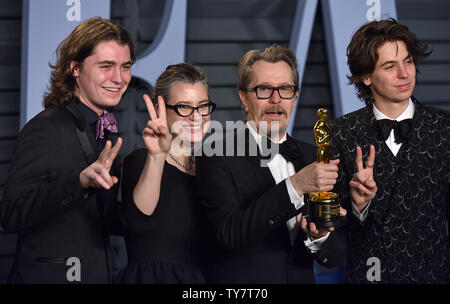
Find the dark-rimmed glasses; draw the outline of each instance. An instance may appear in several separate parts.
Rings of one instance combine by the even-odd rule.
[[[216,106],[216,104],[212,102],[211,102],[196,106],[198,107],[193,107],[188,105],[182,104],[170,105],[166,104],[166,108],[172,109],[173,110],[179,115],[183,117],[187,117],[193,114],[195,110],[202,116],[207,116],[211,114],[214,110]]]
[[[268,85],[258,85],[253,88],[250,88],[243,91],[248,92],[255,92],[258,99],[269,99],[273,94],[275,90],[279,92],[278,93],[281,99],[293,99],[297,91],[296,87],[293,85],[286,85],[275,87]]]

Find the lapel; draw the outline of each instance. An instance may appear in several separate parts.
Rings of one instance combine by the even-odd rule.
[[[287,140],[292,141],[295,145],[297,149],[300,153],[299,152],[300,157],[293,162],[294,167],[296,172],[300,171],[301,169],[307,165],[308,165],[306,162],[302,150],[303,152],[300,142],[291,137],[289,134],[286,134],[287,138]]]
[[[360,110],[354,123],[350,123],[348,127],[349,138],[354,138],[354,142],[347,143],[354,146],[344,150],[349,152],[349,159],[346,165],[348,173],[352,175],[356,170],[355,160],[356,146],[361,147],[363,155],[363,163],[367,160],[370,150],[370,144],[374,145],[375,149],[374,179],[378,186],[377,198],[379,199],[376,203],[376,209],[382,211],[376,213],[379,215],[374,217],[375,221],[381,223],[385,220],[379,216],[386,214],[386,210],[389,206],[389,202],[391,199],[391,191],[386,188],[392,187],[393,177],[395,173],[395,158],[389,148],[379,135],[376,119],[373,113],[373,105],[371,104]],[[385,198],[388,194],[389,198]]]
[[[120,179],[122,163],[122,159],[119,157],[119,153],[114,160],[110,171],[112,176],[113,175]],[[110,140],[113,146],[117,141],[117,140],[119,137],[118,133],[114,133],[110,132],[107,130],[105,130],[105,136],[106,140]]]
[[[424,106],[417,101],[413,96],[411,98],[415,105],[415,109],[413,119],[413,131],[411,139],[403,143],[396,157],[394,157],[396,163],[396,167],[397,172],[395,173],[396,181],[396,185],[403,181],[408,180],[410,172],[414,172],[416,167],[414,164],[418,164],[421,160],[420,150],[419,148],[421,140],[421,136],[427,136],[429,132],[424,132],[425,126],[427,122],[427,119]],[[392,194],[393,200],[397,197],[401,197],[404,195],[399,191],[401,191],[397,185]],[[402,200],[403,204],[409,204],[409,201]]]
[[[96,161],[98,157],[97,148],[97,142],[89,127],[88,123],[72,101],[66,107],[66,108],[74,118],[75,122],[75,126],[74,127],[85,157],[87,164],[89,165]],[[109,210],[117,197],[118,185],[117,183],[111,190],[98,189],[95,193],[97,208],[100,216],[104,216],[106,210]],[[111,168],[111,174],[117,176],[120,180],[120,165],[116,157]],[[114,143],[118,136],[119,135],[105,131],[105,137]]]
[[[411,98],[415,106],[415,108],[412,127],[413,128],[411,140],[407,141],[408,142],[403,143],[398,155],[398,156],[402,156],[403,161],[402,164],[407,165],[419,159],[419,150],[415,147],[420,143],[416,142],[421,140],[421,136],[427,136],[427,132],[424,132],[424,128],[427,122],[426,116],[425,107],[420,103],[412,95]],[[422,134],[420,135],[420,131]]]
[[[362,110],[362,114],[360,118],[360,125],[364,127],[362,129],[363,133],[357,141],[356,146],[360,146],[363,151],[363,159],[366,159],[368,157],[369,153],[370,144],[374,144],[376,153],[385,157],[389,157],[389,154],[393,155],[392,154],[387,146],[381,138],[380,138],[377,125],[376,124],[376,119],[373,113],[373,106],[374,105],[370,104]]]
[[[298,227],[297,233],[292,245],[288,230],[286,225],[286,229],[288,238],[288,243],[292,246],[292,250],[297,252],[293,253],[291,250],[291,254],[297,254],[300,252],[305,251],[304,240],[306,240],[306,235],[302,229]],[[303,168],[308,165],[303,154],[304,150],[301,146],[301,142],[296,140],[288,134],[286,134],[288,140],[293,142],[300,153],[299,152],[300,157],[293,162],[294,167],[296,172],[300,171]],[[301,209],[307,209],[308,202],[305,198],[305,205]],[[305,211],[302,212],[305,214]]]
[[[75,125],[74,127],[77,134],[78,139],[82,148],[87,164],[91,164],[97,159],[96,150],[97,145],[96,141],[94,137],[90,131],[86,119],[82,115],[77,109],[74,102],[72,101],[65,107],[71,114],[75,120]]]
[[[248,177],[253,179],[257,184],[258,189],[268,189],[275,186],[275,181],[269,168],[266,166],[261,165],[261,161],[266,162],[270,160],[262,156],[255,140],[246,126],[245,127],[238,129],[236,133],[237,139],[242,135],[245,139],[245,157],[250,167],[251,172]],[[280,235],[284,240],[283,242],[291,248],[297,248],[295,244],[300,244],[299,246],[304,249],[303,242],[305,235],[300,227],[293,245],[291,242],[287,226],[286,224],[280,226],[280,231],[282,231]],[[304,162],[303,158],[294,164],[296,171],[300,169],[296,166],[301,166]],[[297,140],[295,145],[299,146]]]
[[[267,166],[263,166],[264,160],[261,154],[257,144],[255,140],[246,126],[239,128],[236,132],[236,147],[239,152],[244,152],[244,156],[248,163],[252,173],[248,175],[250,179],[252,174],[256,182],[262,187],[266,188],[274,186],[275,182],[273,178],[269,168]],[[244,147],[241,146],[242,143],[244,143]],[[242,155],[241,153],[236,155]],[[244,138],[243,142],[241,139]]]
[[[357,136],[355,146],[353,151],[356,151],[356,146],[360,146],[363,153],[363,161],[368,158],[370,150],[370,145],[373,144],[376,152],[374,173],[382,173],[387,170],[392,171],[392,167],[397,159],[386,144],[381,138],[379,134],[375,116],[374,117],[372,103],[361,110],[361,114],[358,120],[357,126],[360,126],[361,130],[353,130],[359,133],[359,136]],[[390,167],[388,170],[386,166]]]

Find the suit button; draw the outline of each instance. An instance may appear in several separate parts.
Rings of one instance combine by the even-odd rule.
[[[327,258],[323,258],[322,261],[322,263],[327,263],[328,259]]]
[[[274,221],[273,220],[269,220],[268,223],[269,225],[273,225],[274,223]]]
[[[390,228],[388,226],[384,226],[383,229],[385,233],[389,233],[390,232]]]

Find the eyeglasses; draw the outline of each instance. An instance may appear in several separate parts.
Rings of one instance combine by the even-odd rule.
[[[188,105],[182,104],[170,105],[166,104],[166,108],[172,109],[179,115],[183,117],[187,117],[193,114],[196,109],[198,113],[203,116],[207,116],[211,114],[214,110],[216,106],[216,104],[212,102],[210,102],[201,105],[197,107],[193,107]]]
[[[258,85],[253,88],[250,88],[243,91],[247,92],[251,92],[253,91],[255,92],[258,99],[269,99],[273,94],[275,90],[279,92],[278,93],[281,99],[290,99],[294,98],[295,94],[297,91],[296,87],[293,85],[287,85],[276,87],[271,86],[267,85]]]

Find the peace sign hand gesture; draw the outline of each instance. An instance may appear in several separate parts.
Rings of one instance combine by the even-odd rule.
[[[375,147],[371,144],[369,157],[365,163],[365,167],[364,169],[362,158],[362,151],[359,145],[356,149],[356,157],[355,162],[357,167],[357,171],[349,183],[350,189],[350,195],[356,208],[361,212],[372,199],[374,198],[377,191],[377,186],[374,180],[373,175],[373,169],[375,157]]]
[[[82,171],[79,176],[80,184],[83,189],[91,187],[96,188],[100,188],[109,189],[118,182],[118,178],[114,176],[110,176],[110,170],[114,160],[118,153],[121,147],[122,143],[122,138],[119,137],[115,145],[112,148],[112,144],[110,140],[107,141],[103,150],[100,154],[97,160]]]
[[[149,155],[156,155],[168,152],[171,146],[172,140],[172,136],[168,128],[167,124],[165,103],[162,96],[158,96],[158,113],[156,113],[155,109],[151,100],[149,96],[146,93],[143,97],[150,117],[150,119],[142,132],[142,136],[147,149]]]

